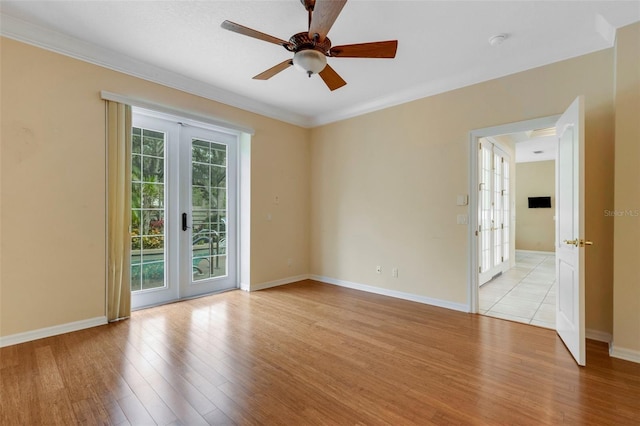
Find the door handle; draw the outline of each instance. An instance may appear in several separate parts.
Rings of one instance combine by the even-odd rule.
[[[571,245],[573,245],[576,247],[582,247],[594,245],[592,241],[590,241],[582,239],[575,239],[573,240],[564,240],[564,243]]]
[[[187,231],[189,228],[187,224],[187,213],[182,213],[182,229],[183,231]]]

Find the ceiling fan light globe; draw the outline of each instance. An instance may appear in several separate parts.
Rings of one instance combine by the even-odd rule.
[[[295,53],[293,59],[293,63],[294,67],[310,75],[321,72],[325,67],[327,63],[326,56],[320,51],[312,49],[302,50]]]

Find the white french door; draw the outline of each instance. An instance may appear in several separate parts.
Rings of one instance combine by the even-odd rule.
[[[181,297],[189,297],[237,287],[237,246],[237,212],[237,135],[223,133],[193,126],[184,126],[181,133],[182,188],[189,189],[181,192],[180,228],[181,234],[181,263],[184,267],[181,276]]]
[[[134,108],[132,132],[131,273],[132,308],[139,308],[237,287],[237,157],[238,135],[167,115]]]
[[[479,172],[478,223],[479,285],[486,283],[493,277],[509,268],[510,238],[510,195],[509,191],[510,183],[510,158],[508,154],[490,141],[483,139],[479,145],[480,152],[478,168]]]

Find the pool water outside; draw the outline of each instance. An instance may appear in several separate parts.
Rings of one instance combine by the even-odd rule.
[[[165,286],[164,254],[162,249],[143,251],[141,263],[141,251],[137,250],[132,253],[131,260],[131,291],[137,291],[163,287]],[[208,248],[198,249],[194,250],[192,259],[193,271],[193,281],[197,281],[214,277],[222,276],[226,275],[226,255],[213,256],[209,256],[210,252]],[[213,263],[213,268],[209,267]]]

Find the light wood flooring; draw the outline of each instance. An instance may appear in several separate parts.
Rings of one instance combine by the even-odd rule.
[[[165,424],[366,425],[495,424],[538,425],[555,424],[640,425],[640,365],[608,357],[606,344],[588,341],[587,368],[578,368],[553,330],[477,315],[467,314],[310,281],[250,293],[235,291],[135,312],[130,320],[0,349],[0,425],[77,424]]]

